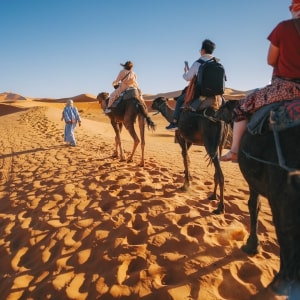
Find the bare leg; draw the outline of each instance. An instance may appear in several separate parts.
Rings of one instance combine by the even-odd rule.
[[[235,122],[234,121],[233,129],[233,133],[231,149],[229,152],[222,156],[221,155],[220,161],[232,161],[237,162],[237,156],[241,139],[246,130],[247,126],[247,120],[241,120],[243,121]]]

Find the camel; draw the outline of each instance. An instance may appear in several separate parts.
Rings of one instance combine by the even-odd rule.
[[[200,145],[204,146],[209,157],[209,163],[213,163],[215,168],[214,181],[214,191],[209,197],[210,201],[217,199],[217,189],[219,185],[220,192],[218,208],[213,211],[213,213],[218,214],[224,213],[224,177],[220,166],[219,157],[228,135],[231,129],[225,122],[217,120],[210,116],[214,114],[213,108],[208,107],[204,111],[200,112],[183,111],[181,112],[178,124],[178,130],[175,131],[175,138],[181,147],[184,166],[184,185],[180,188],[184,191],[186,191],[190,185],[189,159],[188,155],[188,151],[192,145]],[[153,100],[151,108],[160,112],[170,123],[173,119],[173,114],[174,110],[168,105],[168,98],[163,97],[159,97]]]
[[[145,132],[145,119],[148,126],[148,128],[154,131],[155,129],[155,125],[150,118],[147,113],[146,109],[137,98],[137,95],[134,93],[130,93],[128,99],[120,101],[120,103],[115,107],[113,107],[111,113],[107,114],[110,119],[111,123],[115,132],[115,150],[112,157],[120,158],[120,161],[126,161],[125,155],[121,140],[121,132],[124,125],[130,134],[133,140],[133,147],[130,155],[126,162],[133,162],[133,157],[139,143],[141,143],[141,160],[138,166],[144,167]],[[102,92],[98,94],[97,98],[104,112],[106,107],[108,98],[109,98],[109,93],[105,92]],[[136,132],[134,124],[137,118],[140,132],[140,140]]]
[[[276,293],[289,296],[288,300],[299,299],[300,295],[300,170],[300,144],[297,139],[300,135],[300,125],[291,127],[278,130],[275,126],[272,130],[268,129],[262,134],[253,135],[248,131],[243,135],[238,154],[238,161],[240,169],[249,186],[250,194],[248,202],[250,217],[250,233],[246,243],[242,248],[243,251],[250,255],[258,253],[259,242],[257,234],[258,216],[261,207],[259,194],[267,198],[272,212],[273,220],[280,249],[280,270],[269,285]],[[216,117],[227,122],[232,122],[232,113],[237,101],[235,100],[229,100],[216,112]]]

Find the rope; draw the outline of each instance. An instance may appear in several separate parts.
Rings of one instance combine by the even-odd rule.
[[[220,122],[221,122],[219,119],[212,117],[206,114],[206,110],[208,109],[204,109],[203,112],[203,116],[211,121],[215,123]]]
[[[296,176],[300,175],[300,170],[293,168],[290,167],[286,165],[285,160],[282,153],[278,132],[276,124],[272,117],[273,117],[273,113],[271,110],[270,115],[270,120],[269,118],[270,123],[270,126],[273,132],[276,150],[278,161],[278,163],[275,163],[261,159],[255,157],[248,153],[243,150],[242,151],[246,157],[265,164],[271,165],[277,167],[279,167],[288,172],[290,174],[287,176]]]

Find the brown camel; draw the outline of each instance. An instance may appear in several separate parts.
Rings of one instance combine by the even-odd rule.
[[[178,123],[179,129],[175,131],[175,138],[181,147],[184,166],[185,180],[181,190],[187,190],[190,184],[189,162],[188,151],[192,145],[200,145],[204,146],[209,157],[209,162],[214,164],[215,169],[214,180],[214,190],[212,194],[209,198],[211,200],[217,199],[217,188],[220,187],[220,201],[218,207],[214,212],[216,214],[224,213],[223,191],[224,193],[224,177],[220,165],[219,158],[222,148],[225,144],[228,136],[231,131],[231,127],[224,122],[213,118],[214,110],[210,107],[209,107],[199,112],[182,111]],[[152,104],[152,109],[159,111],[170,123],[173,119],[173,114],[174,110],[168,105],[168,99],[164,97],[157,97]]]
[[[144,166],[145,130],[144,132],[145,124],[145,119],[149,129],[155,131],[155,125],[150,118],[147,113],[146,109],[137,98],[137,96],[134,91],[130,91],[131,94],[127,93],[129,97],[125,100],[121,100],[117,106],[111,109],[111,113],[107,114],[110,120],[115,132],[115,149],[113,157],[119,157],[120,153],[120,161],[125,161],[126,160],[121,140],[121,133],[123,124],[128,131],[133,139],[133,147],[130,155],[126,162],[133,162],[133,157],[139,143],[141,143],[141,160],[138,166]],[[98,94],[97,98],[103,110],[105,110],[109,96],[109,93],[103,92]],[[135,130],[134,124],[137,118],[140,132],[140,140]]]
[[[238,161],[240,169],[249,186],[250,194],[248,204],[250,216],[250,233],[246,243],[242,248],[246,253],[253,255],[258,252],[259,241],[257,236],[258,216],[261,207],[260,203],[259,194],[267,198],[273,215],[273,220],[280,249],[280,268],[278,273],[270,284],[271,287],[276,293],[289,296],[288,300],[293,300],[300,299],[300,182],[300,144],[297,138],[300,136],[300,125],[295,125],[289,124],[288,128],[284,129],[278,127],[275,120],[271,130],[265,130],[269,125],[262,125],[264,132],[261,134],[253,134],[248,131],[246,131],[242,138],[238,154]],[[231,122],[233,117],[233,110],[239,101],[234,100],[230,100],[221,107],[215,115],[226,122]],[[270,120],[273,112],[265,119]],[[287,106],[289,101],[283,101]],[[281,113],[279,116],[287,115]]]

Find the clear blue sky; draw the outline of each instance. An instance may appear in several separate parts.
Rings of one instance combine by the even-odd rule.
[[[211,0],[207,1],[195,0],[113,0],[0,0],[0,31],[1,41],[0,64],[0,92],[13,92],[28,97],[44,97],[55,98],[70,97],[85,93],[97,95],[101,91],[112,91],[112,82],[121,68],[120,64],[130,59],[134,62],[139,84],[144,94],[154,94],[179,90],[187,84],[182,77],[184,60],[188,60],[190,64],[198,58],[202,40],[208,38],[216,43],[215,56],[221,59],[227,74],[227,87],[242,90],[247,90],[266,85],[271,78],[272,68],[266,64],[266,57],[269,44],[267,37],[271,31],[280,21],[290,18],[289,5],[291,0]]]

